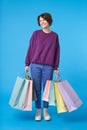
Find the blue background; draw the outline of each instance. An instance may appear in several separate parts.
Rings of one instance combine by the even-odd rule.
[[[1,130],[7,130],[5,129],[11,130],[15,129],[18,130],[22,130],[33,129],[31,130],[40,129],[44,129],[45,124],[45,129],[50,130],[54,128],[56,129],[58,128],[61,130],[80,130],[80,128],[87,127],[86,123],[87,119],[87,0],[71,0],[73,1],[67,0],[43,0],[45,1],[37,0],[0,0],[0,98],[1,106],[0,110],[1,120],[0,124]],[[35,110],[32,112],[20,112],[13,109],[9,107],[8,103],[13,87],[15,81],[17,76],[23,74],[25,66],[24,61],[25,63],[25,58],[29,43],[29,40],[34,30],[41,29],[37,24],[37,16],[44,12],[48,12],[52,14],[53,18],[53,23],[51,29],[59,34],[59,38],[61,50],[60,65],[59,69],[62,78],[68,80],[76,91],[82,100],[83,104],[78,110],[68,114],[62,114],[58,115],[54,107],[50,107],[50,111],[53,117],[52,121],[48,123],[43,120],[41,123],[34,122],[34,118]]]

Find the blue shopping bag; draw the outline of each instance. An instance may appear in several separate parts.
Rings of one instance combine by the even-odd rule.
[[[50,91],[49,100],[49,105],[51,105],[55,106],[56,104],[56,100],[54,87],[54,81],[51,81]]]
[[[25,79],[27,78],[22,78],[18,76],[17,78],[14,86],[13,89],[9,102],[9,105],[14,108],[21,109],[23,108],[24,102],[25,97],[28,85],[29,80]]]

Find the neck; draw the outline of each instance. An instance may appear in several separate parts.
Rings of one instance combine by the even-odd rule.
[[[45,28],[44,27],[43,32],[47,33],[51,32],[50,28]]]

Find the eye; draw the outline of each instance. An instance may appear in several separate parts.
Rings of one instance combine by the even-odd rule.
[[[45,20],[41,20],[39,22],[41,23]]]

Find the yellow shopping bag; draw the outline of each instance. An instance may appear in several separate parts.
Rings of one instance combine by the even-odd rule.
[[[67,112],[68,110],[64,102],[60,92],[58,88],[58,82],[54,82],[54,86],[55,94],[56,101],[57,111],[59,113]]]

